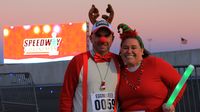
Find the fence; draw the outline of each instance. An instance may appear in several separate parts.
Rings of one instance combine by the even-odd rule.
[[[32,78],[30,74],[31,73],[0,73],[0,90],[1,102],[2,112],[20,112],[24,111],[29,112],[39,112],[38,107],[36,95],[35,89]]]
[[[192,74],[187,82],[187,86],[186,90],[182,99],[177,106],[176,111],[177,112],[200,112],[200,65],[195,65],[195,68]],[[175,66],[175,67],[179,72],[179,73],[183,74],[185,70],[188,67],[186,66]]]
[[[40,101],[39,102],[40,112],[58,112],[58,105],[59,101],[58,100],[60,92],[61,86],[62,85],[51,86],[41,86],[35,87],[32,80],[31,75],[28,73],[0,73],[0,91],[1,101],[0,101],[3,108],[2,109],[3,112],[39,112],[38,105],[38,101],[39,99]],[[178,104],[176,110],[176,112],[200,112],[200,65],[195,65],[195,68],[192,75],[188,80],[187,82],[187,86],[186,90],[182,99]],[[175,68],[179,71],[182,75],[187,67],[188,66],[175,66]],[[35,89],[38,91],[37,94],[38,100],[37,100],[36,97],[36,93]],[[56,90],[52,93],[51,94],[51,90]]]

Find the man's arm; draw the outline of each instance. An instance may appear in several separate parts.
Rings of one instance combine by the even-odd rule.
[[[78,84],[80,71],[83,63],[82,57],[83,56],[79,55],[75,57],[74,57],[69,64],[67,69],[65,73],[63,86],[62,88],[60,100],[60,112],[72,112],[73,110],[73,100],[77,86]]]

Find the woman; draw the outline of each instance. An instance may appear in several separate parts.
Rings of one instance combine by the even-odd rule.
[[[118,26],[118,30],[122,29],[122,33],[120,35],[121,40],[122,38],[120,53],[120,55],[123,61],[121,73],[121,77],[119,87],[119,93],[118,91],[119,98],[120,110],[123,112],[175,112],[175,107],[178,102],[181,98],[185,89],[185,85],[184,87],[171,107],[169,108],[166,107],[165,104],[181,77],[179,73],[168,63],[162,59],[154,56],[151,56],[149,52],[145,49],[141,38],[137,34],[135,30],[134,31],[125,24],[121,24]]]

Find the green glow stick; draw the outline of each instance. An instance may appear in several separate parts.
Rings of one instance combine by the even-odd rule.
[[[189,65],[185,71],[181,79],[176,86],[173,92],[167,102],[166,105],[168,108],[171,107],[171,106],[176,98],[178,94],[187,80],[192,73],[193,69],[194,71],[194,66],[193,65]]]

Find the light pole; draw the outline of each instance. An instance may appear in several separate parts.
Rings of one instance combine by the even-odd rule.
[[[149,38],[147,39],[148,43],[148,48],[151,53],[151,46],[152,38]]]

